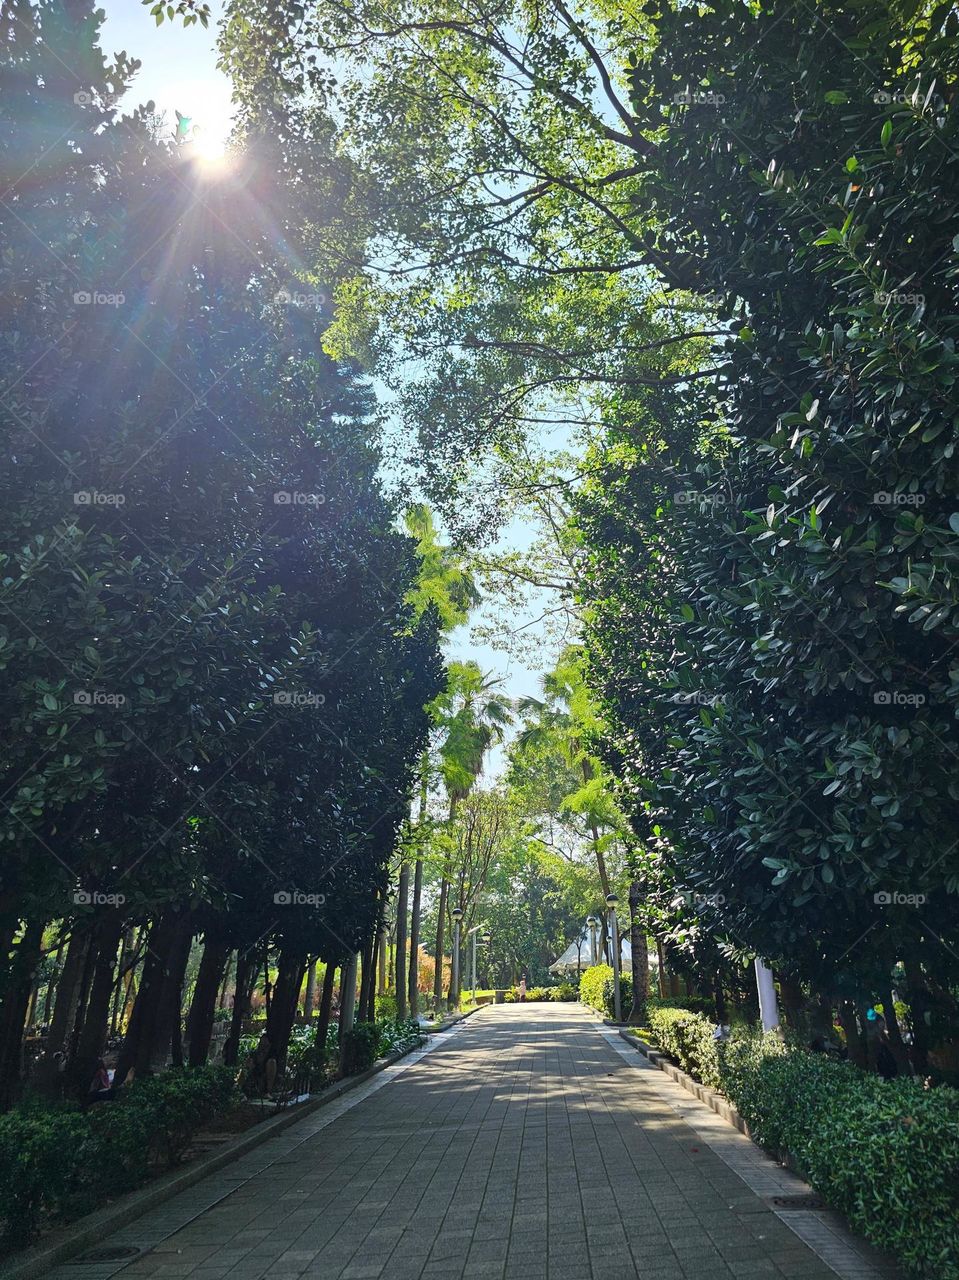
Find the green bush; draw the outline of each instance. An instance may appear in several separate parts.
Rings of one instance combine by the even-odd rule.
[[[720,1062],[713,1024],[701,1014],[678,1008],[652,1006],[647,1009],[647,1020],[657,1045],[679,1064],[681,1068],[709,1087],[720,1089]]]
[[[317,1026],[315,1022],[307,1025],[294,1027],[289,1042],[287,1056],[286,1077],[294,1077],[303,1072],[308,1072],[317,1079],[312,1082],[323,1084],[320,1078],[324,1075],[330,1063],[335,1061],[338,1050],[338,1028],[334,1022],[328,1027],[325,1044],[317,1044]]]
[[[624,1020],[628,1016],[632,1003],[632,985],[631,976],[621,972],[620,979],[620,1007],[621,1016]],[[610,970],[610,976],[604,983],[603,989],[604,1011],[608,1018],[615,1018],[615,993],[614,978]]]
[[[77,1176],[82,1153],[88,1148],[90,1135],[86,1116],[77,1109],[26,1107],[0,1116],[0,1204],[3,1216],[3,1240],[12,1244],[27,1243],[36,1233],[41,1216],[45,1212],[52,1216],[68,1216],[82,1184]]]
[[[418,1021],[411,1016],[401,1020],[394,1018],[377,1021],[378,1039],[378,1057],[420,1042],[423,1038]]]
[[[387,992],[375,997],[375,1013],[376,1021],[385,1020],[390,1020],[395,1021],[397,1016],[397,999],[395,994]]]
[[[737,1032],[720,1050],[722,1086],[758,1141],[777,1151],[789,1151],[812,1186],[874,1244],[895,1254],[912,1275],[959,1280],[959,1093],[947,1086],[929,1089],[919,1080],[904,1077],[888,1081],[823,1055],[785,1047],[775,1036]]]
[[[373,1065],[379,1055],[379,1031],[375,1023],[365,1022],[357,1022],[344,1038],[341,1046],[340,1067],[342,1075],[351,1075],[364,1071]]]
[[[605,1014],[604,988],[607,980],[612,981],[613,973],[611,966],[605,965],[596,965],[585,969],[581,975],[579,989],[579,1000],[597,1011]]]
[[[525,996],[525,1002],[546,1002],[556,998],[554,992],[560,988],[534,987],[528,987]],[[515,1003],[520,1001],[520,988],[515,986],[504,991],[504,1003]],[[575,988],[574,995],[570,998],[575,999]]]
[[[170,1072],[136,1081],[121,1091],[116,1101],[98,1104],[85,1111],[76,1106],[28,1105],[0,1116],[0,1201],[3,1217],[3,1239],[10,1244],[24,1244],[36,1235],[42,1221],[72,1217],[97,1207],[106,1197],[134,1189],[157,1168],[170,1167],[180,1159],[193,1134],[236,1102],[234,1073],[227,1068],[205,1067]]]
[[[576,986],[572,983],[568,982],[564,982],[549,991],[549,997],[552,1001],[559,1002],[571,1002],[578,1000],[578,992]]]
[[[579,988],[579,999],[610,1019],[615,1016],[614,1003],[614,972],[610,965],[596,965],[586,969],[581,976]],[[632,1002],[632,990],[631,975],[622,972],[620,978],[621,1002],[621,1013],[624,1018],[628,1015]]]
[[[667,1007],[681,1009],[701,1014],[713,1020],[716,1018],[715,1001],[712,997],[692,996],[662,997],[650,995],[647,1001],[647,1007]]]

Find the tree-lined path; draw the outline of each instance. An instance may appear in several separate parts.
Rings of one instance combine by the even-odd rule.
[[[617,1043],[578,1005],[540,1004],[489,1008],[381,1085],[364,1086],[355,1105],[348,1095],[181,1196],[184,1225],[176,1230],[176,1206],[168,1206],[132,1224],[109,1243],[151,1243],[154,1248],[118,1272],[125,1278],[173,1276],[202,1280],[308,1276],[331,1280],[497,1277],[549,1280],[639,1276],[646,1280],[764,1276],[825,1280],[835,1275],[675,1110],[664,1091],[661,1072],[638,1069],[617,1050]],[[92,1267],[65,1266],[55,1273],[58,1280],[95,1275]]]

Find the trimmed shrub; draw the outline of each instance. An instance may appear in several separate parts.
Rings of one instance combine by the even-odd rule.
[[[607,1017],[614,1018],[614,972],[611,966],[603,964],[589,967],[581,975],[579,990],[579,999]],[[632,1001],[632,987],[630,974],[621,973],[620,985],[621,989],[621,1010],[624,1017],[628,1014]]]
[[[650,995],[647,1000],[647,1007],[665,1007],[681,1009],[701,1014],[713,1020],[716,1018],[715,1001],[712,997],[692,996],[661,997]]]
[[[554,991],[560,988],[534,987],[528,987],[525,996],[525,1002],[547,1002],[555,998]],[[505,990],[504,1003],[515,1003],[520,1001],[520,988],[515,986]],[[574,988],[574,995],[569,998],[576,999]]]
[[[117,1100],[81,1110],[78,1106],[28,1105],[0,1116],[0,1204],[3,1216],[3,1241],[21,1245],[34,1237],[43,1221],[70,1218],[99,1206],[106,1197],[134,1189],[157,1168],[170,1167],[180,1160],[193,1134],[235,1103],[237,1096],[233,1071],[219,1066],[172,1071],[137,1081],[120,1091]]]
[[[340,1055],[340,1072],[345,1076],[360,1073],[373,1065],[379,1055],[379,1030],[376,1024],[371,1022],[356,1022],[349,1033],[343,1038]]]
[[[67,1107],[46,1109],[38,1106],[19,1109],[0,1117],[0,1204],[3,1216],[3,1240],[11,1244],[25,1244],[35,1236],[42,1214],[68,1217],[83,1186],[77,1172],[83,1163],[82,1154],[90,1145],[90,1128],[85,1113]]]
[[[607,965],[591,966],[584,970],[580,978],[579,995],[579,1000],[601,1013],[605,1013],[604,990],[605,982],[613,979],[613,969]]]
[[[775,1036],[740,1032],[720,1048],[722,1085],[759,1142],[777,1151],[789,1151],[812,1186],[874,1244],[895,1254],[910,1273],[945,1280],[959,1280],[959,1093],[948,1086],[930,1089],[915,1078],[882,1079],[843,1062],[783,1045]]]
[[[576,986],[569,982],[564,982],[549,991],[549,997],[552,1001],[559,1002],[570,1002],[578,1000],[578,994]]]
[[[621,1014],[624,1019],[628,1016],[632,1002],[632,987],[631,976],[621,972],[620,979],[620,994]],[[603,991],[604,1007],[603,1011],[608,1018],[615,1018],[615,993],[614,978],[610,970],[610,977],[604,982]]]
[[[720,1089],[720,1064],[717,1043],[714,1038],[714,1025],[703,1015],[682,1009],[661,1006],[647,1008],[647,1021],[658,1046],[678,1063],[681,1068],[709,1087]]]

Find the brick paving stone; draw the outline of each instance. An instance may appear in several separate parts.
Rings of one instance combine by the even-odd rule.
[[[576,1004],[491,1007],[381,1083],[364,1086],[359,1101],[338,1100],[132,1225],[112,1239],[149,1248],[140,1258],[103,1274],[133,1280],[470,1280],[703,1280],[825,1280],[839,1273],[874,1280],[880,1272],[827,1266],[744,1180],[761,1167],[732,1130],[703,1135],[702,1106],[687,1096],[680,1115],[656,1070],[639,1070],[609,1034]],[[832,1222],[823,1224],[815,1247],[855,1255]],[[82,1280],[79,1267],[66,1265],[52,1272],[49,1280]]]

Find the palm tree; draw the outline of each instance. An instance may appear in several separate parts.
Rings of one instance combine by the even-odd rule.
[[[543,699],[527,697],[520,700],[517,709],[527,722],[516,738],[516,748],[554,747],[581,782],[580,786],[563,799],[563,808],[582,816],[587,827],[604,897],[610,893],[611,885],[605,855],[610,839],[616,839],[623,822],[600,761],[588,748],[591,737],[602,729],[602,723],[583,677],[583,651],[575,646],[569,646],[562,653],[555,669],[542,677]],[[613,835],[602,835],[604,827]]]
[[[448,632],[466,622],[471,610],[481,601],[474,579],[462,556],[441,542],[430,509],[423,504],[415,504],[404,514],[407,531],[416,541],[416,550],[420,565],[416,583],[407,598],[418,616],[430,606],[437,611],[442,632]],[[408,972],[405,941],[409,870],[407,860],[401,859],[397,905],[397,942],[395,968],[398,1015],[403,1016],[407,1002],[412,1017],[418,1013],[418,955],[424,863],[421,854],[423,841],[421,837],[416,842],[412,905],[410,912]],[[420,767],[419,809],[416,825],[422,838],[428,817],[428,796],[436,769],[429,748],[423,754]],[[445,745],[440,721],[445,713],[438,700],[430,709],[438,730],[436,737]]]
[[[448,824],[454,822],[458,805],[469,794],[482,772],[486,755],[492,747],[502,740],[513,718],[513,702],[496,690],[501,680],[484,673],[475,661],[449,663],[448,689],[434,701],[435,717],[442,734],[439,750],[439,771],[448,800]],[[443,870],[437,920],[436,951],[436,971],[434,979],[434,997],[437,1011],[442,1006],[442,966],[451,862],[448,854]]]

